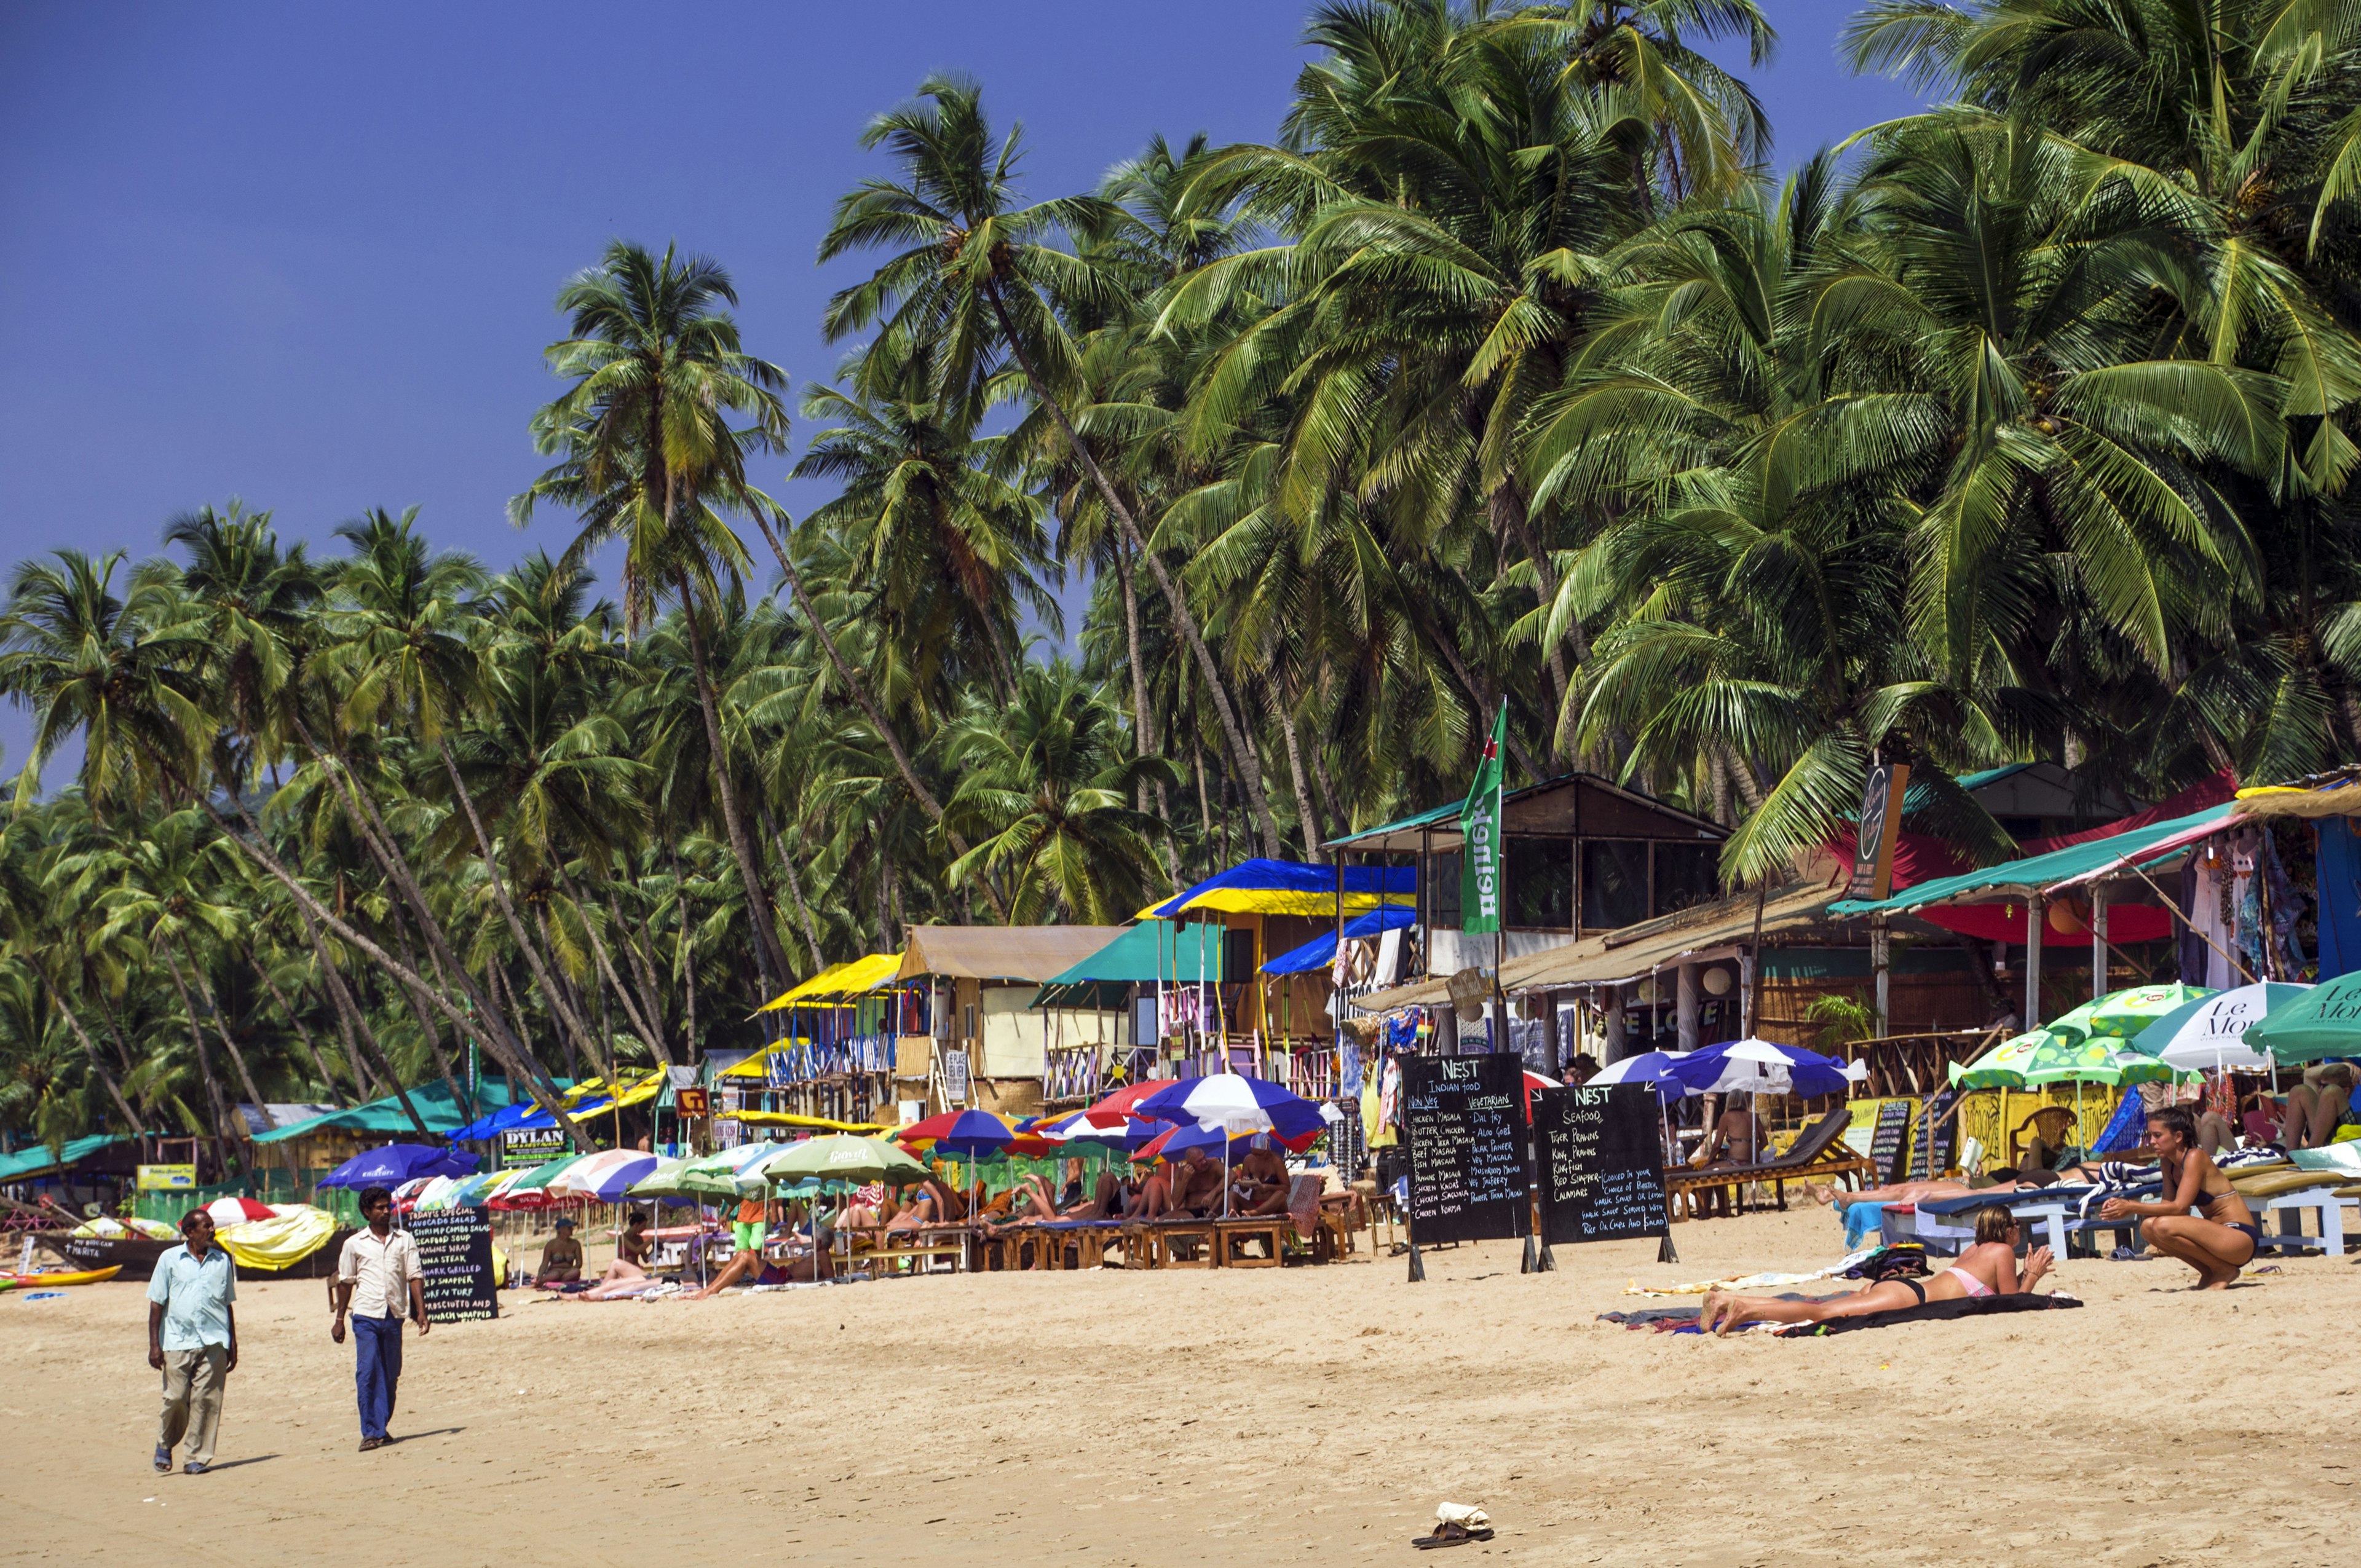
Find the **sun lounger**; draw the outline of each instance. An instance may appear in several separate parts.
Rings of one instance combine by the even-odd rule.
[[[1284,1260],[1284,1236],[1295,1228],[1290,1216],[1283,1214],[1237,1217],[1213,1222],[1215,1266],[1226,1267],[1279,1267]],[[1246,1255],[1239,1251],[1239,1244],[1260,1239],[1265,1245],[1265,1254],[1260,1256]]]
[[[1191,1218],[1171,1218],[1154,1221],[1124,1222],[1120,1233],[1126,1254],[1126,1267],[1215,1267],[1214,1221]]]
[[[1839,1141],[1850,1120],[1850,1112],[1841,1106],[1802,1132],[1785,1154],[1748,1166],[1711,1171],[1675,1166],[1664,1172],[1668,1217],[1680,1219],[1682,1206],[1698,1192],[1724,1187],[1735,1189],[1742,1210],[1745,1185],[1759,1182],[1773,1184],[1778,1209],[1785,1210],[1784,1186],[1789,1180],[1850,1180],[1855,1187],[1876,1171],[1875,1164]]]
[[[2090,1189],[2052,1187],[2029,1197],[2000,1192],[1927,1200],[1913,1204],[1886,1204],[1883,1229],[1886,1242],[1915,1241],[1932,1249],[1955,1255],[1973,1240],[1975,1213],[2004,1202],[2012,1215],[2043,1228],[2054,1255],[2063,1260],[2068,1255],[2067,1215]]]

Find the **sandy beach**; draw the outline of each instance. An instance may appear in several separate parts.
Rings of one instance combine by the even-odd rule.
[[[1429,1280],[1412,1287],[1396,1258],[1315,1269],[939,1277],[684,1302],[548,1305],[509,1292],[499,1321],[449,1325],[410,1345],[392,1448],[358,1453],[348,1348],[331,1344],[318,1281],[242,1287],[242,1365],[230,1383],[214,1475],[156,1476],[148,1467],[157,1378],[144,1364],[140,1288],[100,1285],[39,1302],[0,1294],[10,1563],[149,1562],[299,1564],[369,1558],[414,1563],[708,1562],[748,1552],[776,1562],[905,1564],[916,1560],[1164,1564],[1406,1558],[1444,1498],[1487,1507],[1499,1537],[1458,1551],[1564,1563],[2339,1563],[2361,1469],[2351,1441],[2353,1264],[2301,1258],[2224,1293],[2190,1294],[2178,1265],[2068,1262],[2054,1278],[2086,1309],[1794,1341],[1639,1333],[1595,1321],[1637,1302],[1621,1288],[1743,1269],[1821,1267],[1841,1251],[1826,1212],[1800,1210],[1678,1226],[1681,1264],[1657,1265],[1652,1241],[1560,1249],[1558,1273],[1522,1277],[1509,1243],[1431,1254]]]

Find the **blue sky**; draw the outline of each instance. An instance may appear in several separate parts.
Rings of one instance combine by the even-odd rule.
[[[539,356],[561,325],[550,304],[559,284],[616,236],[708,251],[735,272],[747,345],[801,379],[826,378],[837,356],[818,333],[821,305],[861,265],[814,263],[830,201],[879,165],[855,143],[863,122],[939,69],[979,77],[996,120],[1026,123],[1029,188],[1041,194],[1083,189],[1157,131],[1235,141],[1272,135],[1299,63],[1301,7],[1287,0],[991,0],[990,4],[556,5],[36,5],[0,6],[0,530],[5,562],[63,546],[149,554],[173,512],[235,495],[275,511],[282,535],[317,539],[365,507],[416,505],[432,537],[498,565],[566,538],[560,519],[514,532],[501,508],[539,469],[526,420],[554,389]],[[1783,165],[1914,102],[1894,83],[1851,78],[1834,60],[1842,0],[1769,0],[1784,45],[1772,68],[1750,74],[1773,119]],[[21,714],[0,709],[0,764],[21,765],[27,730]]]

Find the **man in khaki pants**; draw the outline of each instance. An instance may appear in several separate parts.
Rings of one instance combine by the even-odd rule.
[[[215,1245],[212,1216],[199,1207],[181,1222],[185,1243],[164,1251],[155,1266],[148,1290],[148,1364],[163,1373],[162,1407],[153,1467],[160,1474],[171,1470],[173,1447],[187,1434],[185,1474],[203,1475],[212,1466],[224,1382],[237,1363],[234,1266],[228,1253]]]

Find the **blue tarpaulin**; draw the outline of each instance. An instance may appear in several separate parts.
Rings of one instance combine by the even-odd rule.
[[[1332,930],[1263,964],[1262,972],[1269,974],[1289,974],[1326,969],[1333,965],[1337,948],[1337,935]],[[1387,930],[1406,928],[1416,924],[1415,911],[1408,907],[1388,906],[1367,912],[1346,922],[1343,933],[1347,940],[1373,938]]]
[[[1334,867],[1257,857],[1196,884],[1172,899],[1140,912],[1138,918],[1170,919],[1191,909],[1253,914],[1288,914],[1315,916],[1334,912],[1338,884]],[[1411,867],[1345,867],[1342,892],[1348,914],[1391,903],[1409,905],[1415,898],[1415,871]]]

